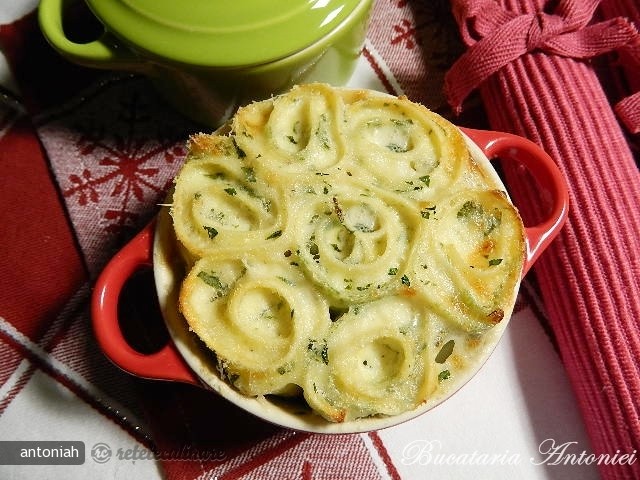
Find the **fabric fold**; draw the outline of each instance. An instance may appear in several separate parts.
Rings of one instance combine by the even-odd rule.
[[[520,14],[501,8],[494,0],[473,0],[455,3],[454,14],[460,24],[462,36],[469,48],[451,68],[445,78],[445,92],[454,110],[460,112],[462,103],[469,93],[480,85],[483,81],[506,65],[527,53],[538,51],[563,57],[586,59],[618,49],[625,49],[631,52],[640,47],[640,36],[633,24],[624,18],[618,17],[588,25],[600,0],[590,0],[586,2],[561,1],[553,13],[541,11]]]
[[[640,47],[630,51],[622,51],[614,60],[617,70],[621,70],[624,86],[618,93],[619,97],[614,109],[620,120],[630,133],[635,134],[640,133]],[[598,10],[601,17],[605,19],[620,17],[626,18],[635,25],[636,29],[640,28],[640,4],[634,0],[603,0]],[[635,143],[636,149],[640,148],[640,139],[636,135],[631,141]]]

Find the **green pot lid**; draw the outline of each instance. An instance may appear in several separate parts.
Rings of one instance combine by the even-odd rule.
[[[286,57],[311,45],[339,27],[359,5],[363,8],[369,1],[351,0],[180,0],[86,0],[92,11],[112,33],[137,49],[160,58],[193,65],[224,67],[244,66],[262,64]]]

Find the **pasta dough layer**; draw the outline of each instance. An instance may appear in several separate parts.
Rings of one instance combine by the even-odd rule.
[[[298,86],[285,94],[240,108],[226,132],[191,137],[189,155],[176,180],[171,209],[176,237],[185,253],[187,274],[180,291],[180,309],[191,329],[214,354],[221,376],[245,395],[298,395],[316,413],[335,423],[371,416],[403,414],[443,394],[484,358],[497,339],[497,324],[510,315],[524,259],[524,229],[518,213],[492,177],[476,164],[460,131],[441,117],[403,97],[396,98],[364,90],[335,89],[321,84]]]

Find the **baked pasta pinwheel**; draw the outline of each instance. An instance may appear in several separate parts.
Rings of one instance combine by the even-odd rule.
[[[242,163],[242,154],[231,137],[196,135],[190,139],[190,161],[185,164],[176,180],[172,212],[176,234],[187,250],[197,257],[204,256],[213,251],[217,253],[226,248],[243,248],[257,245],[263,240],[281,231],[283,208],[276,192],[267,184],[257,178],[253,168]]]
[[[424,402],[436,387],[437,375],[432,359],[430,317],[431,313],[416,299],[390,295],[374,301],[351,307],[341,318],[334,322],[322,340],[313,339],[308,347],[309,362],[308,373],[305,377],[304,396],[313,409],[320,412],[328,419],[336,422],[374,415],[395,415],[412,409]]]
[[[235,386],[248,395],[258,395],[286,392],[291,385],[303,382],[305,363],[300,352],[304,352],[310,338],[324,332],[330,323],[327,304],[301,272],[290,265],[273,265],[267,256],[252,255],[237,259],[202,257],[194,266],[185,280],[181,292],[181,305],[185,316],[190,319],[190,324],[207,346],[216,352],[224,376]]]
[[[190,329],[211,353],[220,377],[245,396],[294,396],[314,413],[331,422],[344,422],[364,417],[400,415],[446,394],[494,346],[502,319],[510,315],[524,261],[525,244],[523,223],[494,174],[483,170],[474,159],[468,139],[448,121],[404,97],[393,97],[365,90],[336,89],[320,83],[295,87],[290,92],[241,108],[223,131],[194,135],[188,144],[189,154],[175,181],[170,210],[176,239],[184,257],[185,276],[180,291],[179,308]]]
[[[332,185],[327,194],[318,195],[301,193],[299,203],[296,207],[295,238],[296,250],[302,268],[325,293],[333,305],[343,307],[369,301],[394,291],[398,282],[394,275],[388,275],[391,268],[399,269],[406,263],[416,231],[417,213],[401,198],[388,194],[384,191],[374,191],[347,180],[343,183]]]
[[[354,160],[361,170],[371,173],[375,182],[389,190],[423,200],[437,197],[443,191],[451,188],[469,166],[469,154],[462,136],[441,117],[434,115],[425,115],[422,106],[409,102],[390,102],[384,97],[378,98],[370,96],[350,104],[346,112],[347,124],[346,135],[352,139],[352,144]]]

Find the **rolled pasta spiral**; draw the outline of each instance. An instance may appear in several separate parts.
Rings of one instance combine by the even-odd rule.
[[[344,306],[367,301],[386,295],[400,284],[399,276],[393,273],[402,270],[415,234],[415,218],[419,215],[400,199],[388,196],[383,192],[373,192],[346,181],[343,185],[336,186],[326,195],[315,195],[302,203],[296,210],[298,224],[295,229],[299,255],[303,266],[315,283],[322,287],[335,304]]]
[[[184,315],[190,319],[190,325],[208,347],[216,353],[219,364],[227,378],[234,386],[247,395],[261,395],[286,391],[289,385],[301,383],[304,364],[300,354],[306,347],[309,338],[326,329],[330,321],[326,303],[309,282],[297,269],[286,265],[273,265],[265,258],[252,256],[240,259],[202,258],[194,266],[186,278],[181,291],[181,307]]]
[[[310,86],[304,90],[294,91],[290,94],[277,97],[270,103],[258,102],[241,109],[234,118],[233,126],[238,144],[250,158],[260,158],[260,162],[269,168],[290,173],[316,171],[328,168],[340,161],[344,150],[341,126],[344,122],[343,114],[344,106],[341,98],[335,91],[321,87]]]
[[[241,157],[231,138],[217,136],[215,146],[209,146],[209,154],[202,157],[194,156],[181,170],[177,178],[173,195],[171,212],[177,237],[192,254],[202,256],[230,248],[243,248],[247,246],[256,246],[281,229],[285,214],[278,192],[271,188],[257,177],[254,168],[241,161]]]
[[[429,235],[424,237],[422,247],[416,250],[416,258],[412,264],[423,266],[415,270],[415,276],[418,281],[430,287],[423,290],[434,308],[444,318],[468,332],[482,332],[500,322],[508,312],[513,294],[513,285],[520,276],[524,243],[524,238],[518,214],[502,192],[493,190],[469,190],[441,200],[434,214],[437,218]]]
[[[353,307],[332,325],[325,339],[326,358],[319,357],[310,344],[310,365],[304,390],[307,402],[330,421],[344,421],[377,414],[394,415],[414,408],[426,400],[436,385],[435,369],[431,360],[429,314],[417,302],[401,297],[389,296],[360,306]]]
[[[469,163],[469,153],[459,132],[446,127],[441,116],[425,115],[424,108],[407,100],[390,102],[384,98],[367,98],[348,105],[346,113],[349,137],[354,161],[373,176],[373,180],[388,189],[421,200],[427,200],[438,196],[443,189],[451,189]]]

